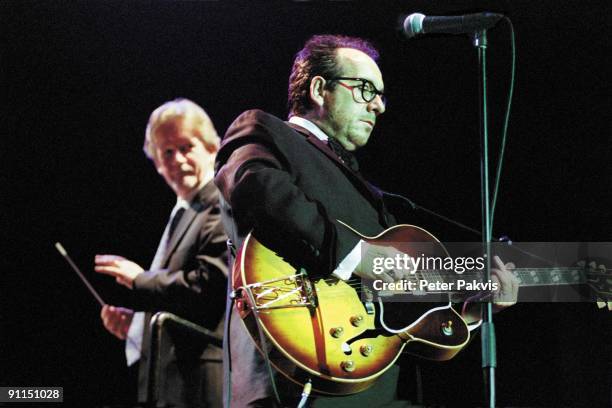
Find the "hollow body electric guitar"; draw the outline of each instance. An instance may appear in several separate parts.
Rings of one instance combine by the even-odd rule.
[[[367,388],[394,363],[402,351],[435,360],[449,360],[469,342],[471,329],[454,308],[447,293],[437,293],[429,300],[410,303],[389,303],[371,298],[361,290],[361,282],[343,281],[330,276],[318,279],[310,278],[305,270],[297,270],[249,234],[237,256],[233,273],[233,286],[236,296],[236,307],[246,327],[259,349],[277,370],[291,380],[302,385],[310,381],[314,390],[321,393],[341,395],[355,393]],[[393,246],[400,251],[414,257],[422,255],[422,244],[418,249],[411,247],[411,243],[431,243],[429,256],[447,256],[446,250],[434,236],[419,227],[400,224],[385,231],[376,237],[361,237],[368,244]],[[555,274],[554,283],[580,284],[587,283],[584,267]],[[514,271],[522,285],[542,285],[542,279],[530,280],[533,272],[518,269]]]

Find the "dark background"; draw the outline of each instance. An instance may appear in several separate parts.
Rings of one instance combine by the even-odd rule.
[[[611,133],[609,72],[610,18],[607,2],[515,1],[380,1],[222,2],[139,1],[64,2],[4,1],[0,4],[3,123],[2,171],[3,233],[0,385],[64,386],[65,400],[72,405],[95,406],[128,402],[132,390],[123,359],[123,344],[102,329],[97,304],[52,246],[60,240],[109,304],[128,305],[128,293],[109,278],[92,273],[95,253],[119,253],[145,266],[150,263],[175,198],[140,150],[149,113],[164,101],[180,96],[192,99],[207,109],[221,135],[240,111],[257,107],[284,117],[288,74],[293,57],[308,37],[317,33],[340,33],[366,37],[378,44],[389,104],[367,148],[358,153],[364,174],[384,189],[406,195],[418,203],[473,226],[480,225],[479,153],[476,52],[466,36],[434,36],[411,41],[403,40],[394,29],[399,15],[418,11],[432,15],[488,10],[507,14],[515,24],[517,48],[516,88],[494,234],[508,234],[516,241],[611,241]],[[521,304],[497,316],[499,406],[609,406],[612,370],[610,316],[591,304]],[[481,403],[480,345],[477,339],[451,363],[424,363],[425,400],[431,405],[475,406]],[[508,25],[502,23],[489,32],[489,74],[492,151],[497,152],[510,74],[510,45]],[[407,214],[407,220],[429,229],[444,240],[475,239],[420,214]],[[412,381],[408,376],[402,392],[414,400]]]

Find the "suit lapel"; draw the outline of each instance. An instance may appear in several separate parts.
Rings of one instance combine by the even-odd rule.
[[[382,201],[382,197],[380,191],[363,178],[360,173],[354,171],[340,159],[336,153],[323,141],[307,130],[298,125],[286,121],[286,124],[302,135],[306,137],[307,141],[335,162],[360,190],[364,192],[364,195],[370,199],[374,203],[377,208],[379,208]]]
[[[284,122],[290,127],[302,135],[306,137],[307,141],[310,143],[327,156],[333,161],[346,170],[352,173],[354,173],[331,149],[326,143],[318,138],[313,134],[307,130],[301,127],[290,122]]]
[[[167,267],[171,256],[175,253],[183,238],[197,217],[216,197],[216,188],[211,180],[201,189],[191,203],[189,208],[186,209],[182,216],[171,237],[167,237],[165,248],[163,248],[163,254],[160,254],[160,263],[156,266],[162,268]],[[168,230],[167,226],[164,236],[167,236]],[[156,259],[159,257],[156,253]]]
[[[171,237],[169,237],[168,243],[166,249],[161,265],[166,268],[170,258],[173,254],[180,243],[185,234],[196,217],[198,213],[191,207],[186,209],[182,216]]]

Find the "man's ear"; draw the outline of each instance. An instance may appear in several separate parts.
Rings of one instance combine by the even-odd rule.
[[[322,107],[324,102],[324,95],[326,82],[324,78],[320,76],[316,76],[312,78],[310,84],[309,95],[311,100],[314,105],[318,107]]]

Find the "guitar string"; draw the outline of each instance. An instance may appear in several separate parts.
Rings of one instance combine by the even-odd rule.
[[[561,278],[576,277],[574,273],[578,270],[570,270],[566,271],[555,271],[550,273],[553,280],[555,276],[561,275]],[[513,271],[514,273],[523,277],[541,277],[540,273],[535,276],[532,269],[523,271]],[[416,282],[423,279],[425,275],[421,273],[412,275],[409,277],[403,277],[402,280]],[[443,278],[455,276],[456,275],[438,273],[435,272],[426,277],[431,277],[442,278],[439,280],[444,280]],[[456,276],[456,278],[462,277],[463,278],[481,278],[483,274],[477,274],[468,273]],[[344,282],[349,285],[358,284],[361,282],[361,278],[352,278]],[[324,281],[329,284],[333,284],[338,281],[336,278],[324,278]],[[593,274],[596,276],[612,276],[612,274]],[[428,270],[422,270],[418,272],[433,272]],[[454,282],[453,278],[448,282]],[[566,281],[570,283],[571,279]]]
[[[556,275],[561,274],[563,278],[576,273],[574,272],[584,272],[585,268],[571,267],[560,267],[556,268],[516,268],[511,271],[523,277],[534,278],[533,274],[541,271],[545,271]],[[450,271],[446,271],[427,269],[421,269],[416,271],[411,277],[405,277],[400,281],[416,284],[418,281],[423,279],[423,273],[426,272],[430,274],[428,277],[434,277],[444,281],[445,277],[451,276]],[[358,289],[364,286],[361,278],[350,278],[344,282],[351,288]],[[426,290],[423,288],[415,292],[424,292],[428,294],[455,293],[463,293],[472,291],[448,291]],[[464,278],[478,278],[482,277],[482,273],[478,272],[465,272],[467,273],[459,275]],[[612,275],[607,273],[607,271],[612,271],[612,269],[606,269],[606,273],[602,272],[603,268],[599,268],[596,273],[590,273],[602,277]],[[321,279],[328,284],[337,284],[338,278],[327,278]],[[274,286],[264,286],[261,288],[278,289],[282,287]],[[328,290],[329,293],[333,293],[342,292],[342,290]],[[403,293],[412,293],[416,291],[405,291],[404,289]],[[571,284],[572,282],[566,280],[563,283]],[[548,282],[529,282],[543,284]],[[583,282],[575,282],[578,283],[585,283]],[[554,284],[557,282],[550,282]]]
[[[432,290],[425,288],[426,289],[416,290],[417,291],[398,290],[393,296],[408,295],[418,296],[427,295],[446,295],[461,294],[466,295],[475,292],[480,292],[482,291],[477,289],[465,290]],[[340,288],[336,289],[329,289],[325,292],[330,295],[333,295],[341,293],[346,293],[346,288]],[[349,284],[346,285],[353,289],[359,289],[363,287],[360,281]],[[293,288],[292,290],[301,298],[299,290],[302,288]],[[388,290],[388,292],[393,292],[396,290]],[[277,287],[276,287],[276,289],[282,289]],[[337,281],[332,282],[336,283]]]

